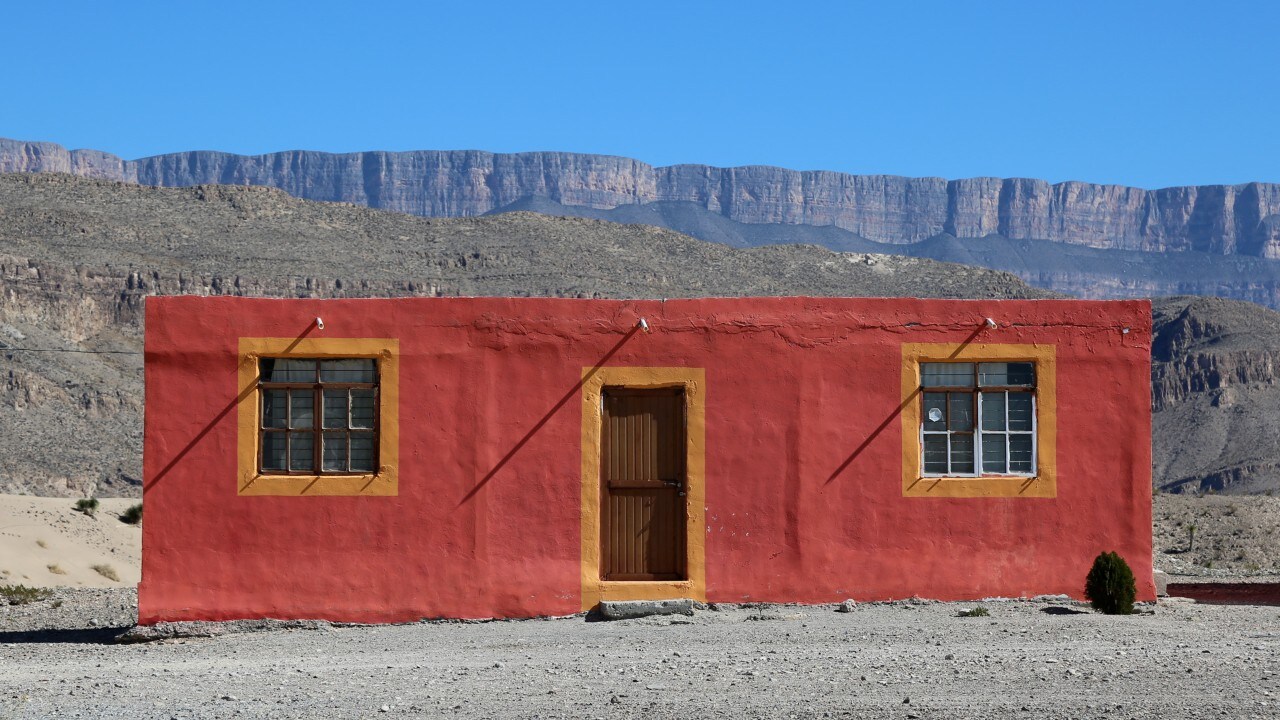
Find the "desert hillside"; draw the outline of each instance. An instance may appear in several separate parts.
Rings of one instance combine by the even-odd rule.
[[[595,297],[636,297],[742,295],[910,295],[932,297],[1034,297],[1047,295],[1006,274],[919,259],[833,252],[810,245],[736,249],[649,226],[521,213],[462,219],[429,219],[347,205],[304,201],[268,188],[219,186],[166,189],[56,175],[0,175],[0,346],[8,366],[0,390],[1,491],[50,495],[132,496],[140,492],[142,305],[151,294],[253,295],[285,297],[352,297],[418,295],[533,295]],[[1156,488],[1177,492],[1261,493],[1280,489],[1280,399],[1273,348],[1280,347],[1280,313],[1247,303],[1210,298],[1177,297],[1155,300],[1152,383]],[[68,428],[83,441],[67,445],[52,428]]]
[[[270,188],[221,186],[166,189],[56,175],[0,174],[0,350],[7,363],[0,392],[0,492],[64,495],[137,496],[140,489],[142,393],[141,357],[142,309],[145,296],[159,294],[331,297],[466,295],[592,297],[672,297],[770,295],[973,297],[1040,297],[1048,295],[1004,273],[910,258],[838,253],[812,246],[777,246],[740,250],[653,227],[519,213],[480,218],[437,220],[347,205],[304,201]]]

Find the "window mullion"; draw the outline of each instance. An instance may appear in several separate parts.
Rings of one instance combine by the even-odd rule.
[[[948,426],[946,434],[946,446],[947,476],[953,476],[951,464],[951,442],[952,434]]]
[[[1010,442],[1009,436],[1012,434],[1009,423],[1009,390],[1000,394],[1005,396],[1005,475],[1010,474],[1012,470],[1010,470],[1014,464],[1014,457],[1011,455],[1014,450],[1014,443]]]
[[[1038,475],[1038,406],[1036,394],[1033,392],[1031,396],[1031,411],[1032,415],[1031,420],[1031,474]]]
[[[287,388],[285,395],[286,407],[285,444],[285,453],[284,464],[285,472],[288,473],[292,471],[292,436],[293,438],[292,402],[293,388]]]
[[[945,415],[945,419],[947,443],[946,453],[947,459],[947,476],[954,476],[954,471],[952,467],[952,440],[953,428],[950,397],[950,391],[945,391],[942,393]]]
[[[976,419],[975,430],[975,475],[979,476],[983,473],[982,456],[982,412],[981,391],[975,388],[974,394],[976,409],[975,415]]]
[[[317,382],[313,389],[313,402],[314,406],[313,415],[313,466],[315,474],[323,474],[323,396],[322,385]]]

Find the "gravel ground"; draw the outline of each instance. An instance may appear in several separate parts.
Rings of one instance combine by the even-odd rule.
[[[586,622],[580,617],[523,621],[267,630],[127,645],[106,642],[133,621],[131,590],[58,590],[54,598],[25,606],[0,607],[0,718],[89,717],[547,717],[888,717],[893,718],[1114,717],[1273,718],[1280,714],[1280,608],[1202,605],[1174,599],[1130,617],[1102,617],[1068,601],[988,601],[990,617],[960,618],[956,613],[975,604],[908,602],[857,605],[847,614],[828,606],[736,607],[698,611],[694,617],[654,617],[614,622]]]

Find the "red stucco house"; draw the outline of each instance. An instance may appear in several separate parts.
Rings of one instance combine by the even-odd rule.
[[[1147,301],[957,301],[902,299],[771,298],[652,301],[520,299],[297,300],[165,297],[148,299],[146,318],[145,505],[139,622],[266,617],[372,622],[572,614],[606,599],[690,598],[713,602],[767,601],[817,603],[909,597],[970,599],[1064,593],[1079,598],[1091,560],[1101,551],[1118,550],[1137,572],[1139,599],[1151,600],[1150,309]]]

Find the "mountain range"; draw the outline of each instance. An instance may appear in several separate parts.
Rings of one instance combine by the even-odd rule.
[[[655,167],[630,158],[557,152],[495,153],[476,151],[367,152],[336,154],[298,150],[250,156],[208,151],[181,152],[129,161],[99,150],[70,150],[57,144],[0,139],[0,172],[56,172],[146,185],[180,187],[208,184],[269,186],[303,199],[349,203],[428,217],[467,217],[521,210],[662,226],[693,237],[741,247],[794,243],[818,244],[833,250],[905,255],[959,262],[1013,272],[1034,286],[1084,297],[1133,297],[1182,294],[1216,295],[1280,308],[1280,185],[1259,183],[1143,189],[1121,186],[1015,178],[940,179],[793,170],[759,166],[724,168],[701,165]]]
[[[303,201],[267,187],[219,186],[168,189],[50,174],[0,174],[0,416],[0,493],[135,495],[140,491],[143,305],[148,295],[188,294],[287,297],[349,297],[467,295],[594,297],[687,297],[725,295],[803,295],[1009,298],[1054,296],[1005,273],[916,258],[831,251],[805,244],[738,249],[650,226],[516,212],[479,218],[430,219],[348,205]],[[1154,487],[1171,492],[1267,493],[1280,489],[1280,434],[1271,429],[1280,412],[1280,314],[1257,305],[1214,298],[1155,299],[1152,378]]]

